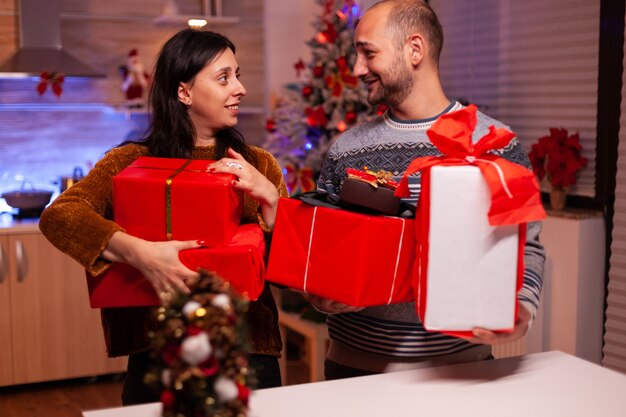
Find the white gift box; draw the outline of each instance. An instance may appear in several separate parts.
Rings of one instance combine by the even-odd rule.
[[[418,296],[418,302],[426,304],[418,306],[425,329],[433,331],[468,331],[475,327],[480,327],[493,330],[509,330],[513,328],[516,318],[518,267],[520,249],[519,235],[520,225],[490,226],[487,215],[490,207],[490,191],[480,169],[474,166],[433,166],[430,172],[430,197],[427,271],[421,270],[419,292],[426,290],[425,298]]]

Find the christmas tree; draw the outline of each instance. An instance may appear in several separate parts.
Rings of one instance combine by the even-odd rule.
[[[327,150],[339,134],[352,126],[370,119],[377,113],[382,115],[382,109],[372,109],[367,102],[367,92],[364,86],[351,72],[356,60],[356,54],[352,46],[354,27],[362,11],[354,0],[316,0],[322,8],[322,14],[315,19],[314,26],[317,34],[306,43],[312,50],[312,59],[307,65],[301,59],[293,65],[299,81],[286,85],[283,94],[276,98],[271,115],[265,124],[268,134],[264,147],[276,157],[281,165],[291,194],[307,191],[315,188],[315,175],[320,169]]]
[[[164,417],[237,417],[247,415],[248,401],[250,394],[249,381],[255,376],[250,374],[246,351],[247,335],[244,316],[248,308],[248,302],[233,290],[230,284],[211,272],[200,270],[199,280],[190,286],[191,294],[176,293],[168,303],[158,309],[156,317],[158,325],[156,330],[150,333],[152,343],[151,366],[144,378],[145,383],[159,393]]]

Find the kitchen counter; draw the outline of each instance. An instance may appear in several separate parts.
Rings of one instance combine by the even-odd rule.
[[[0,234],[6,235],[11,234],[15,234],[27,232],[38,232],[39,230],[38,224],[39,220],[38,218],[28,219],[21,219],[23,220],[14,219],[10,213],[2,213],[0,216]]]

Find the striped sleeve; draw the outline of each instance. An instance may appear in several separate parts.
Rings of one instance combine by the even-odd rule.
[[[539,304],[540,296],[543,284],[543,280],[545,257],[545,250],[539,240],[539,234],[541,230],[541,222],[532,222],[527,225],[527,233],[526,242],[524,250],[524,268],[523,285],[521,289],[518,293],[518,299],[529,311],[532,317],[535,317]]]
[[[538,308],[543,284],[543,280],[545,257],[545,250],[539,239],[539,235],[542,227],[540,222],[532,222],[527,225],[527,233],[524,251],[524,262],[523,285],[517,296],[519,302],[525,306],[529,311],[534,320]],[[511,161],[531,169],[531,165],[525,152],[517,139],[513,139],[509,145],[497,153],[501,153],[503,157]]]

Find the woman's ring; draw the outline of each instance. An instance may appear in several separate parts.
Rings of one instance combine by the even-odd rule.
[[[226,166],[235,168],[241,170],[243,169],[243,167],[240,163],[234,162],[229,162],[231,161],[225,163]]]

